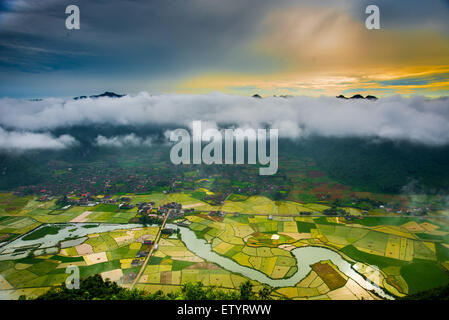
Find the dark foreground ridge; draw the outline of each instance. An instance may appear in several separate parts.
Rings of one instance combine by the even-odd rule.
[[[148,293],[142,290],[135,289],[131,290],[119,286],[115,283],[108,280],[104,281],[99,273],[80,280],[80,288],[76,290],[71,290],[67,289],[64,283],[51,289],[45,293],[36,298],[36,300],[137,300],[236,300],[270,300],[273,298],[272,294],[272,288],[265,286],[257,292],[253,291],[253,286],[250,281],[246,281],[239,286],[238,290],[232,291],[226,291],[213,287],[204,287],[201,282],[193,283],[186,283],[181,286],[180,290],[165,294],[160,290],[154,293]],[[449,285],[447,285],[407,296],[398,300],[449,300]],[[23,294],[18,300],[28,299]]]
[[[404,297],[403,300],[449,300],[449,285],[444,286],[420,292]]]
[[[148,293],[142,290],[135,289],[131,290],[119,286],[115,283],[108,280],[104,281],[100,275],[98,274],[80,280],[80,289],[67,289],[65,283],[53,288],[35,299],[38,300],[134,300],[234,300],[271,300],[271,288],[265,287],[254,293],[253,286],[249,280],[240,285],[238,290],[232,291],[225,291],[218,288],[210,287],[205,288],[201,282],[193,283],[186,283],[181,286],[180,290],[165,294],[160,290],[154,293]],[[24,295],[18,299],[27,299]]]

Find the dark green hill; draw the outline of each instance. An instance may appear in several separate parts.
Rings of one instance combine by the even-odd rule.
[[[449,285],[446,286],[436,288],[429,290],[413,294],[403,298],[403,300],[449,300]]]

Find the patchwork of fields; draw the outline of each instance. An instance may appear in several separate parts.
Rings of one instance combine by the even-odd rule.
[[[180,285],[187,282],[195,282],[200,281],[206,286],[215,286],[230,290],[236,289],[242,283],[249,279],[226,270],[215,264],[210,263],[196,256],[186,248],[182,241],[175,239],[161,239],[158,249],[151,259],[138,283],[137,288],[144,289],[153,292],[160,290],[167,292],[180,289]],[[252,280],[255,290],[260,290],[261,284]]]
[[[33,295],[65,281],[67,277],[66,268],[70,265],[78,266],[82,278],[99,273],[103,277],[125,284],[131,281],[140,267],[130,265],[139,251],[144,252],[148,249],[142,241],[154,239],[158,231],[158,227],[148,227],[123,230],[118,230],[100,234],[90,234],[83,243],[73,246],[62,248],[56,254],[36,256],[13,260],[0,261],[0,273],[3,279],[1,290],[8,290],[2,294],[14,298],[22,294]]]
[[[127,194],[133,204],[145,201],[154,201],[158,205],[174,201],[196,211],[179,220],[210,244],[212,251],[239,264],[259,271],[273,279],[288,279],[298,271],[298,262],[291,251],[296,248],[308,246],[321,246],[335,251],[352,264],[355,270],[393,295],[403,296],[449,283],[449,227],[447,220],[430,218],[361,216],[358,209],[349,208],[357,219],[347,220],[343,217],[301,216],[302,211],[314,212],[318,214],[329,207],[318,203],[302,204],[290,201],[273,201],[262,196],[248,197],[232,196],[221,207],[214,207],[188,194],[171,194],[155,193],[146,195]],[[137,228],[126,228],[100,233],[90,233],[82,239],[62,239],[54,252],[36,251],[34,255],[18,259],[1,259],[2,247],[0,247],[0,298],[16,299],[23,294],[35,296],[65,281],[68,275],[65,271],[68,265],[79,266],[81,278],[98,273],[125,286],[129,286],[137,275],[150,245],[143,243],[147,240],[154,240],[159,227],[143,227]],[[62,211],[53,201],[40,202],[30,197],[16,197],[10,194],[0,194],[0,244],[28,233],[22,240],[38,239],[58,232],[55,223],[102,223],[127,224],[137,216],[137,208],[122,210],[115,205],[99,204],[89,207],[74,206]],[[178,238],[163,236],[135,287],[153,292],[179,290],[182,283],[200,281],[206,286],[216,286],[233,291],[248,278],[198,257]],[[365,290],[330,261],[324,260],[311,266],[309,274],[294,286],[273,288],[273,297],[299,299],[378,299],[374,294]],[[210,210],[223,210],[230,213],[222,216],[209,214]],[[257,291],[263,284],[251,280]],[[38,229],[45,222],[48,227]]]
[[[289,251],[277,248],[276,244],[289,243],[289,237],[281,236],[276,240],[272,240],[272,236],[264,232],[276,232],[278,223],[275,221],[266,221],[267,217],[261,216],[255,218],[251,218],[243,216],[236,219],[226,216],[221,222],[219,218],[211,219],[204,215],[194,215],[186,218],[192,222],[189,227],[197,233],[198,237],[203,238],[210,242],[214,251],[235,261],[240,264],[260,271],[274,279],[278,279],[291,276],[297,271],[296,260]]]
[[[371,279],[392,294],[402,296],[449,283],[448,263],[449,253],[447,242],[449,233],[446,226],[440,222],[427,221],[416,218],[401,218],[383,219],[366,217],[356,223],[346,221],[342,218],[285,217],[281,216],[273,216],[271,220],[266,216],[242,215],[227,215],[224,219],[198,214],[186,218],[191,222],[190,228],[211,244],[214,251],[232,259],[238,263],[258,270],[275,279],[287,278],[296,271],[296,261],[289,251],[295,248],[305,246],[322,246],[338,252],[345,258],[356,265],[358,272],[370,279],[375,268],[377,279]],[[432,241],[427,239],[433,237]]]

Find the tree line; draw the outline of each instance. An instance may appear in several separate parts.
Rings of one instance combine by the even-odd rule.
[[[165,293],[160,290],[154,293],[150,293],[137,289],[129,289],[121,287],[114,282],[107,279],[103,280],[99,273],[80,280],[80,285],[79,289],[68,289],[64,283],[49,290],[36,298],[36,300],[270,300],[272,291],[271,287],[265,286],[256,292],[252,283],[248,280],[240,285],[237,290],[225,290],[215,287],[206,287],[200,282],[183,284],[179,290],[169,293]],[[21,296],[20,299],[27,299],[27,296]]]

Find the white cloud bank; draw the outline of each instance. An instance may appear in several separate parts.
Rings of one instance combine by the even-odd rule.
[[[144,92],[134,96],[128,96],[118,99],[105,98],[76,100],[48,99],[33,101],[6,98],[0,99],[0,125],[19,130],[35,130],[50,129],[82,124],[137,125],[172,125],[190,127],[193,120],[200,120],[219,125],[260,128],[266,125],[272,128],[278,128],[281,137],[298,138],[313,134],[330,137],[370,137],[407,140],[432,145],[443,145],[449,143],[449,99],[427,100],[423,97],[406,98],[398,96],[383,98],[376,101],[356,100],[343,100],[330,97],[297,97],[285,99],[273,97],[262,99],[221,94],[195,95],[185,95],[177,94],[152,96]],[[123,138],[103,138],[96,143],[105,143],[120,144]]]
[[[108,137],[110,138],[100,135],[98,135],[95,141],[98,146],[111,147],[124,147],[128,146],[128,147],[151,146],[152,142],[151,136],[144,139],[139,137],[132,133],[131,134],[118,136]]]
[[[63,149],[72,146],[78,143],[72,136],[68,135],[62,135],[58,137],[54,137],[53,135],[46,133],[37,133],[21,131],[6,131],[0,127],[0,149],[15,150],[26,150],[49,149]]]

